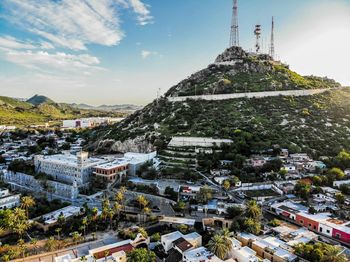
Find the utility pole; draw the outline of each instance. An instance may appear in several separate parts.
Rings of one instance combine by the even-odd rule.
[[[238,16],[238,0],[233,0],[233,10],[231,27],[230,40],[230,47],[234,46],[237,47],[239,46],[239,35]]]

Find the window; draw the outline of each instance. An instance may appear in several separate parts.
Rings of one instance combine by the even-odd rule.
[[[336,233],[335,237],[338,239],[342,238],[340,237],[342,236],[338,233]]]
[[[300,223],[303,224],[305,222],[302,220],[300,220]]]
[[[330,230],[327,230],[327,233],[330,233]]]
[[[314,227],[314,230],[316,230],[316,226],[314,225],[313,229]]]
[[[321,226],[319,230],[321,233],[323,230]]]

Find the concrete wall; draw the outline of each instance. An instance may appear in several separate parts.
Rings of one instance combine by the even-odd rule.
[[[256,92],[237,93],[229,94],[207,95],[192,96],[174,97],[168,97],[168,101],[173,102],[183,102],[187,100],[187,99],[200,100],[205,100],[212,101],[232,99],[243,98],[260,98],[278,96],[306,96],[313,95],[325,92],[331,89],[313,89],[311,90],[298,90],[278,91]]]

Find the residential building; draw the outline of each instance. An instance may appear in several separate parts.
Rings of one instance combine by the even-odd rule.
[[[161,243],[163,247],[165,252],[167,253],[173,248],[174,248],[180,249],[180,253],[186,251],[182,249],[184,249],[189,250],[187,249],[200,247],[202,244],[202,236],[195,232],[185,235],[178,231],[176,231],[171,233],[164,235],[161,236]]]
[[[20,203],[20,194],[11,194],[9,190],[4,188],[0,188],[0,209],[8,209],[13,208],[19,205]]]
[[[274,237],[261,238],[252,234],[242,232],[237,235],[237,239],[242,243],[242,246],[247,246],[256,252],[257,256],[261,257],[261,258],[276,262],[290,262],[297,261],[298,257],[288,250],[291,248],[282,241]]]
[[[346,243],[350,243],[350,221],[346,221],[335,217],[330,213],[323,213],[311,214],[308,212],[308,208],[300,204],[289,201],[285,201],[285,202],[273,204],[271,207],[272,211],[279,215],[287,218],[294,221],[297,224],[317,233],[325,235]]]

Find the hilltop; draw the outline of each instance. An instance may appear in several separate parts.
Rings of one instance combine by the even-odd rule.
[[[229,48],[204,70],[199,71],[170,89],[163,98],[153,102],[130,116],[122,122],[111,127],[96,129],[92,135],[91,148],[96,147],[100,150],[124,151],[132,149],[140,151],[150,149],[156,145],[161,149],[169,140],[173,136],[200,136],[232,139],[238,143],[248,143],[250,153],[265,150],[277,144],[294,152],[307,152],[313,155],[332,155],[338,153],[343,146],[349,145],[350,125],[350,88],[339,88],[340,84],[328,78],[302,76],[290,70],[287,65],[275,61],[267,55],[259,55],[249,54],[238,48]],[[168,97],[208,94],[222,94],[244,92],[262,92],[278,90],[306,90],[321,88],[330,90],[319,94],[304,96],[281,96],[258,98],[242,98],[217,101],[193,100],[189,99],[184,102],[169,102]],[[243,138],[239,134],[245,134]]]
[[[34,96],[30,98],[25,102],[27,102],[31,104],[37,106],[43,104],[54,104],[55,102],[51,99],[45,96],[39,95],[34,95]]]

